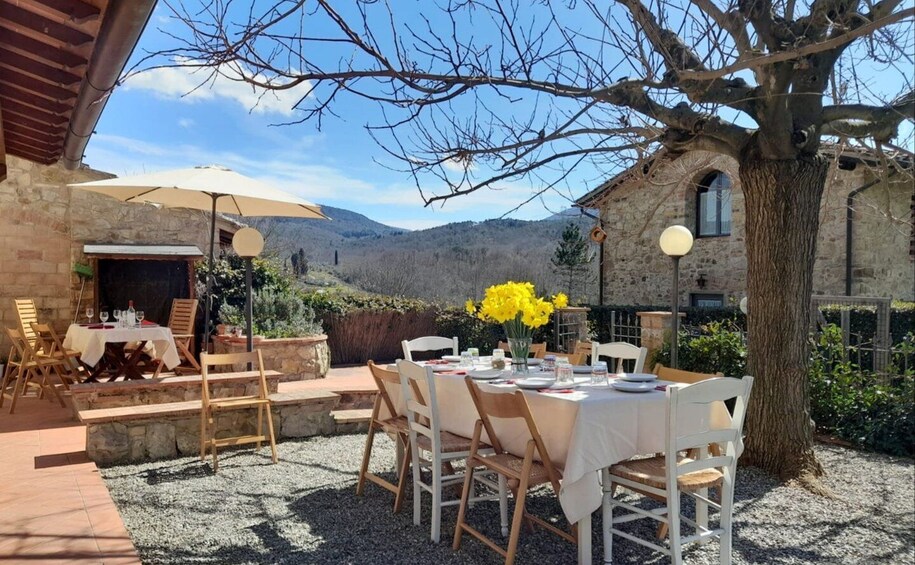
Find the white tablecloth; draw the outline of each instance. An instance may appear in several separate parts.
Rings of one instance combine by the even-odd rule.
[[[571,524],[587,517],[601,506],[600,469],[641,454],[652,454],[665,451],[667,400],[664,392],[632,393],[620,392],[605,386],[582,385],[573,393],[545,393],[525,391],[527,401],[551,459],[563,472],[559,502]],[[462,376],[437,374],[435,382],[442,429],[471,438],[478,415]],[[701,409],[681,414],[681,425],[686,433],[697,433],[710,428],[718,428],[727,423],[728,413],[722,402],[710,409]],[[530,436],[522,420],[502,421],[494,420],[493,426],[505,450],[522,457]],[[511,392],[518,389],[510,385],[488,385],[480,381],[484,389]],[[400,391],[391,391],[398,412],[403,410]]]
[[[93,329],[73,323],[68,329],[64,342],[64,347],[82,352],[80,356],[81,361],[91,366],[95,366],[104,355],[106,343],[117,343],[146,341],[152,345],[152,350],[147,350],[154,358],[162,360],[169,369],[176,367],[181,363],[170,328],[163,326],[145,326],[138,328]]]

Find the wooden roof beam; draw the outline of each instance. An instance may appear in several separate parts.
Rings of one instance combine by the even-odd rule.
[[[35,2],[58,12],[66,16],[75,23],[79,24],[98,19],[101,14],[101,10],[93,5],[77,0],[32,0]]]
[[[6,139],[6,149],[7,153],[14,154],[25,158],[45,164],[54,163],[57,159],[56,154],[49,153],[33,146],[15,141],[11,139]]]
[[[69,121],[67,117],[57,114],[45,111],[19,102],[12,99],[6,98],[0,95],[0,104],[4,107],[7,112],[12,112],[18,115],[49,124],[53,126],[64,126]]]
[[[66,132],[66,126],[54,125],[17,114],[17,113],[9,108],[7,108],[4,114],[5,123],[23,126],[50,137],[62,137]]]
[[[52,63],[60,65],[68,69],[73,69],[85,66],[89,62],[86,58],[76,53],[58,48],[6,27],[0,21],[0,45],[17,48],[28,53],[34,57],[38,57]]]
[[[31,76],[7,68],[0,68],[0,81],[4,82],[30,92],[37,96],[42,96],[60,102],[72,100],[77,97],[77,93],[63,87],[43,81]]]
[[[77,84],[82,80],[80,76],[47,64],[0,46],[0,60],[4,65],[61,85],[70,86]]]
[[[91,35],[30,11],[18,5],[0,2],[0,17],[17,25],[32,29],[66,44],[76,47],[89,44],[96,39]]]
[[[71,106],[58,101],[51,100],[47,98],[36,96],[33,93],[0,80],[0,99],[8,100],[13,100],[39,109],[46,112],[66,116],[72,110]]]
[[[22,143],[28,143],[43,147],[50,152],[61,144],[62,140],[55,137],[44,136],[39,132],[21,127],[7,119],[4,129],[7,141],[15,139]]]

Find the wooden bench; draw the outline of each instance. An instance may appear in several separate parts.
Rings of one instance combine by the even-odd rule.
[[[202,379],[200,375],[173,376],[127,381],[75,384],[70,387],[74,408],[77,412],[87,410],[173,403],[200,399],[202,387]],[[213,397],[220,398],[252,394],[256,390],[258,374],[255,370],[215,374],[209,377]],[[269,393],[276,393],[282,374],[276,371],[265,371]]]
[[[87,427],[87,452],[90,459],[102,464],[174,457],[178,455],[199,455],[199,442],[201,401],[196,400],[78,410],[78,417]],[[336,427],[331,412],[339,401],[339,395],[327,391],[305,390],[301,391],[270,394],[277,438],[302,437],[333,433]],[[219,429],[224,436],[249,435],[254,432],[256,412],[252,410],[223,415],[227,420],[219,422]]]

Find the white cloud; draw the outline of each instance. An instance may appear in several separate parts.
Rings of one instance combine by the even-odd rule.
[[[180,118],[178,121],[178,125],[183,128],[188,129],[195,125],[196,122],[192,119],[188,118]]]
[[[138,89],[150,91],[164,99],[193,103],[221,98],[233,101],[239,104],[247,111],[266,114],[270,113],[290,116],[294,114],[294,106],[299,100],[308,95],[312,87],[307,81],[296,87],[286,90],[271,91],[257,88],[237,78],[237,74],[227,68],[221,69],[221,73],[213,75],[210,69],[197,69],[190,67],[167,67],[147,70],[130,77],[125,84],[126,89]],[[262,81],[264,77],[257,75],[257,79]]]

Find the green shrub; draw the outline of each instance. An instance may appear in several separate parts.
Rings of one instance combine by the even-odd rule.
[[[669,306],[603,305],[605,306],[589,306],[588,319],[590,328],[594,339],[602,343],[614,340],[611,335],[611,316],[613,312],[631,317],[633,325],[638,326],[639,322],[636,316],[637,312],[652,311],[670,311]],[[680,312],[686,315],[681,321],[684,325],[700,326],[714,322],[727,323],[729,326],[746,330],[746,316],[736,307],[711,308],[681,307]]]
[[[320,323],[316,322],[313,310],[304,304],[301,299],[289,290],[281,291],[267,288],[255,293],[252,301],[253,317],[252,324],[255,335],[261,335],[268,338],[280,338],[301,337],[322,334],[323,330]],[[223,304],[220,308],[220,315],[222,323],[243,327],[245,323],[244,309],[231,304]]]
[[[915,455],[915,375],[912,371],[887,377],[862,370],[849,360],[842,342],[841,328],[831,325],[824,329],[813,344],[809,374],[810,380],[811,415],[820,431],[831,434],[865,448],[897,455]]]
[[[847,307],[831,305],[821,308],[824,317],[828,323],[839,324],[841,319],[841,313],[844,309],[850,312],[849,321],[849,333],[861,335],[864,341],[870,341],[876,333],[876,308],[864,306]],[[903,341],[904,337],[915,328],[915,302],[893,301],[891,305],[890,318],[890,342],[897,343]]]
[[[722,372],[725,376],[740,378],[746,374],[746,346],[739,328],[717,322],[712,322],[702,326],[703,334],[695,337],[681,331],[678,343],[678,368],[685,370],[704,373]],[[670,344],[667,340],[662,348],[655,356],[653,363],[661,363],[670,366]]]
[[[243,309],[245,302],[245,264],[243,259],[235,255],[222,255],[215,260],[213,269],[212,308],[210,314],[212,327],[219,323],[226,323],[220,316],[220,309],[224,304]],[[290,279],[273,264],[265,259],[256,258],[252,262],[252,289],[256,292],[263,290],[269,290],[277,292],[293,292]],[[195,266],[197,280],[198,296],[204,296],[208,270],[207,262],[198,262]]]

